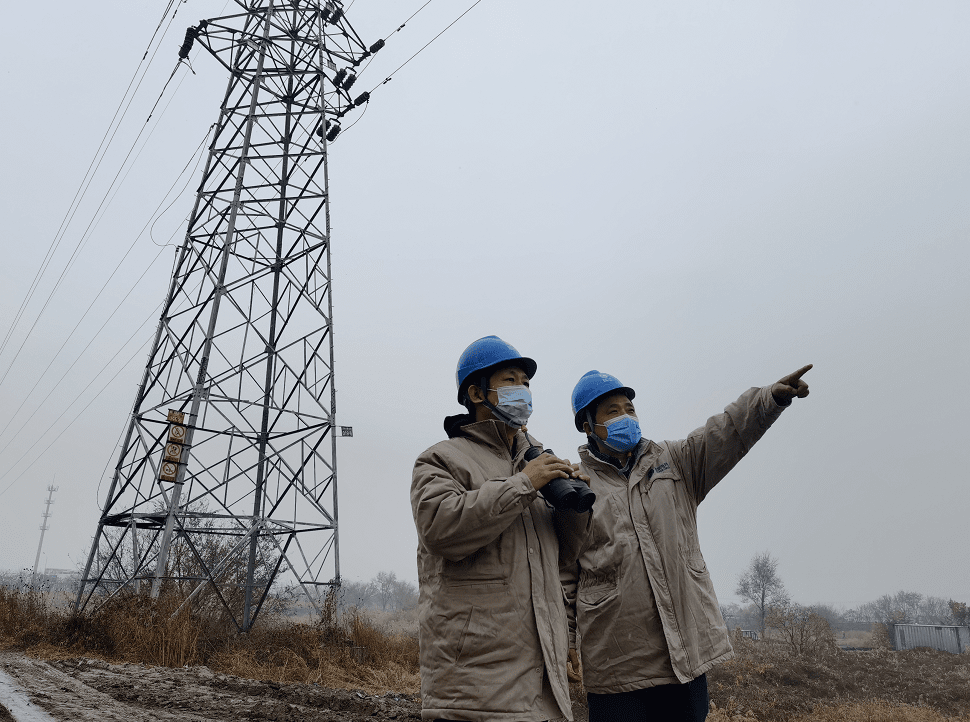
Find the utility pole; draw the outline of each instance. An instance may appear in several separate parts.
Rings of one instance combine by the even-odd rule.
[[[48,520],[51,516],[50,508],[53,503],[53,495],[59,488],[51,485],[47,488],[49,495],[45,502],[45,509],[42,514],[43,520],[41,527],[40,525],[41,534],[31,578],[31,588],[33,589],[35,585],[46,531],[49,529]]]
[[[328,144],[340,134],[342,118],[369,101],[369,93],[351,93],[359,64],[383,47],[383,40],[367,47],[347,21],[341,3],[297,0],[234,0],[236,14],[202,21],[188,31],[179,56],[184,59],[197,41],[230,73],[204,171],[105,504],[74,606],[80,611],[126,589],[136,594],[141,581],[149,582],[153,598],[172,590],[189,600],[212,593],[241,632],[250,630],[278,574],[286,573],[315,606],[320,588],[339,584],[336,435],[329,191],[327,170]]]

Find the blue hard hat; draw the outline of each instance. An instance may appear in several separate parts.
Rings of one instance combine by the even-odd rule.
[[[460,356],[456,371],[456,381],[458,389],[458,402],[463,404],[466,385],[478,380],[480,374],[499,366],[510,365],[519,366],[531,380],[537,369],[537,363],[530,358],[524,357],[512,346],[495,335],[482,338],[469,345]]]
[[[636,396],[633,389],[625,386],[614,376],[595,370],[591,370],[582,376],[572,392],[571,403],[577,430],[583,431],[581,415],[592,404],[604,396],[616,393],[623,393],[631,400]]]

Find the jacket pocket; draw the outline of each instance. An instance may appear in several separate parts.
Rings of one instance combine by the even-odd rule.
[[[523,640],[527,635],[522,628],[521,616],[514,610],[503,610],[485,606],[472,606],[462,625],[455,649],[454,662],[455,668],[507,670],[523,652],[523,643],[527,646],[529,642]],[[478,682],[483,685],[487,684],[484,678]]]
[[[705,560],[698,552],[697,554],[685,557],[685,562],[688,569],[696,575],[703,575],[708,573]]]
[[[585,606],[589,608],[594,608],[603,605],[611,599],[617,596],[617,586],[615,582],[609,582],[578,589],[578,601]]]
[[[470,578],[446,578],[442,580],[442,588],[473,592],[490,593],[504,592],[508,591],[509,584],[507,580],[499,579],[492,579],[486,580]]]
[[[472,622],[472,618],[476,615],[476,611],[480,615],[482,611],[479,607],[472,606],[466,618],[460,635],[454,657],[456,665],[461,663],[461,655],[468,637],[469,628]]]

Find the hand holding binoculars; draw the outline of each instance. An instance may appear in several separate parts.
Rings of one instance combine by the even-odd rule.
[[[581,480],[572,478],[557,478],[550,481],[541,488],[540,492],[547,501],[557,510],[572,510],[578,513],[584,513],[590,511],[596,499],[595,493]],[[541,450],[537,446],[532,446],[525,451],[525,459],[528,463],[537,458],[542,454],[555,454],[551,449]]]

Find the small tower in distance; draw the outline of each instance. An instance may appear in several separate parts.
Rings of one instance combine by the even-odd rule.
[[[59,488],[50,484],[47,489],[49,493],[48,497],[45,502],[45,511],[42,513],[43,521],[40,527],[41,533],[35,561],[32,572],[31,581],[31,588],[35,587],[45,534],[49,528],[48,524],[48,520],[51,516],[50,508],[53,503],[53,495]]]

